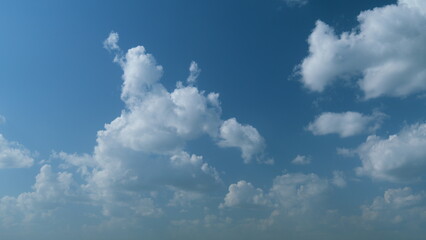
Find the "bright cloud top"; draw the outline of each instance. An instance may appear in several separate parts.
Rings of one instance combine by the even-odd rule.
[[[316,117],[315,121],[308,125],[307,129],[315,135],[319,135],[336,134],[343,138],[352,136],[364,133],[373,131],[379,127],[380,127],[381,121],[384,115],[381,113],[375,113],[371,115],[364,115],[360,113],[356,112],[349,112],[338,113],[326,112]]]
[[[426,60],[426,51],[423,46],[426,39],[424,28],[426,21],[426,3],[421,0],[400,0],[397,5],[390,5],[363,12],[358,16],[359,26],[350,32],[345,32],[338,36],[331,27],[321,21],[317,22],[315,28],[309,38],[309,56],[304,59],[300,66],[301,82],[312,91],[322,91],[334,82],[341,79],[358,78],[358,84],[367,99],[388,96],[400,97],[426,90],[426,68],[423,64]]]
[[[245,181],[240,181],[235,184],[231,184],[229,187],[229,191],[226,195],[224,201],[220,206],[220,208],[229,207],[237,207],[235,206],[243,207],[249,205],[266,205],[268,202],[267,198],[264,195],[263,190],[259,188],[255,188],[252,184]]]

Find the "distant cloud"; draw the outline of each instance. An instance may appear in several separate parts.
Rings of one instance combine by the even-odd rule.
[[[290,173],[279,176],[274,179],[272,187],[270,191],[271,197],[283,208],[291,215],[296,214],[303,213],[311,209],[312,206],[322,199],[329,187],[328,181],[319,177],[315,174],[303,174],[299,173],[291,174]]]
[[[108,37],[103,43],[104,48],[105,48],[110,51],[114,50],[118,50],[120,49],[118,45],[119,37],[118,33],[114,32],[111,32]]]
[[[357,152],[362,161],[362,167],[357,169],[357,173],[361,175],[366,175],[371,177],[377,179],[395,182],[408,181],[414,181],[418,180],[423,176],[426,169],[426,124],[416,124],[406,127],[396,134],[384,139],[374,135],[368,137],[366,141],[360,146],[358,148]]]
[[[297,155],[291,162],[292,164],[299,165],[307,165],[311,163],[311,157],[302,155]]]
[[[0,115],[0,124],[4,124],[6,122],[6,118],[4,116]]]
[[[422,225],[421,220],[424,216],[426,209],[425,205],[426,201],[426,196],[425,192],[415,193],[409,187],[389,189],[384,192],[383,196],[378,197],[369,205],[362,205],[362,216],[364,220],[370,221],[389,222],[395,224],[400,224],[408,221],[413,223]]]
[[[336,113],[326,112],[316,117],[315,121],[308,125],[307,129],[315,135],[338,134],[341,138],[357,135],[363,133],[371,132],[380,127],[381,121],[385,115],[381,113],[376,112],[371,115],[367,116],[357,112],[352,112],[348,111],[350,112]]]
[[[9,142],[4,136],[0,134],[0,168],[24,168],[31,167],[35,160],[31,157],[31,153],[25,148],[21,145],[17,143],[13,142]]]
[[[331,183],[336,186],[341,188],[346,187],[347,184],[345,178],[344,173],[341,171],[333,171],[333,179],[332,177]]]
[[[426,2],[417,0],[401,0],[395,5],[389,5],[360,13],[358,20],[360,24],[351,31],[336,35],[333,28],[321,21],[317,21],[316,26],[309,38],[309,55],[303,61],[300,66],[301,81],[309,90],[321,92],[334,82],[343,79],[359,79],[357,83],[367,99],[385,96],[402,97],[426,90],[426,68],[424,64],[426,54],[426,50],[423,46],[426,41],[426,33],[423,28],[426,23]],[[398,19],[398,21],[391,20]]]
[[[190,65],[189,72],[190,70],[190,75],[188,76],[187,81],[188,84],[192,84],[196,83],[197,79],[199,76],[201,72],[201,70],[198,66],[198,64],[194,61],[192,61]]]
[[[72,193],[73,178],[71,173],[63,172],[56,173],[52,171],[52,167],[49,165],[43,165],[40,170],[40,171],[36,177],[36,181],[33,187],[33,191],[19,194],[17,197],[11,197],[7,196],[0,199],[0,224],[5,225],[13,224],[13,225],[25,222],[28,222],[48,216],[52,209],[54,209],[65,204]]]
[[[290,6],[302,6],[307,4],[308,2],[308,0],[284,0],[285,3]]]
[[[229,207],[243,207],[249,205],[259,205],[263,206],[268,204],[268,199],[263,195],[263,190],[259,188],[255,188],[252,184],[245,181],[240,181],[235,184],[231,184],[229,187],[229,191],[226,195],[224,201],[220,206],[220,208]]]
[[[290,173],[275,177],[271,189],[265,194],[262,189],[256,188],[250,183],[244,181],[240,181],[236,184],[230,184],[229,191],[220,207],[220,208],[229,207],[240,207],[248,204],[266,207],[271,207],[288,215],[296,215],[303,214],[311,210],[322,199],[329,188],[329,184],[327,179],[323,179],[314,174]]]

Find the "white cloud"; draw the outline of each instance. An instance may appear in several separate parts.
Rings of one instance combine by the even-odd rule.
[[[289,216],[304,214],[313,209],[322,200],[329,188],[329,184],[327,179],[323,179],[314,174],[291,173],[275,177],[271,189],[265,194],[261,188],[255,188],[252,184],[245,181],[239,181],[238,183],[229,185],[229,191],[225,197],[224,202],[220,206],[220,208],[229,207],[238,207],[250,205],[257,206],[271,207]]]
[[[241,149],[243,158],[245,163],[249,163],[254,156],[259,156],[263,153],[265,146],[265,142],[263,138],[255,128],[249,125],[243,125],[237,122],[237,121],[234,117],[223,122],[222,126],[220,128],[220,141],[218,142],[219,146],[224,147],[237,147]]]
[[[234,119],[223,122],[220,117],[221,113],[219,94],[201,91],[193,85],[200,71],[196,63],[192,62],[190,68],[189,86],[184,86],[180,81],[175,89],[169,92],[160,82],[164,69],[157,64],[155,58],[146,52],[144,47],[138,46],[129,50],[123,55],[118,45],[118,34],[114,33],[106,40],[106,45],[115,52],[115,62],[119,64],[123,71],[123,81],[121,98],[124,102],[126,107],[119,116],[110,123],[105,125],[105,129],[98,131],[97,144],[92,155],[81,155],[61,153],[55,156],[67,161],[63,167],[76,166],[86,182],[83,187],[93,201],[102,207],[105,216],[122,216],[128,215],[153,216],[161,214],[163,210],[153,203],[157,201],[151,192],[173,193],[173,197],[165,201],[170,206],[188,207],[191,201],[201,198],[205,193],[213,191],[222,184],[219,173],[199,155],[191,154],[185,151],[186,143],[204,135],[209,136],[220,145],[230,147],[238,147],[242,149],[244,160],[250,159],[263,148],[264,141],[255,128],[241,125]],[[142,201],[148,208],[140,208]]]
[[[32,167],[34,160],[31,156],[31,153],[20,144],[14,142],[10,142],[6,139],[0,133],[0,168],[21,168]]]
[[[180,207],[184,207],[191,206],[191,203],[194,201],[201,199],[203,196],[198,192],[187,191],[176,189],[174,191],[173,198],[169,201],[168,206]]]
[[[140,103],[144,101],[146,97],[150,97],[149,93],[165,93],[162,85],[156,84],[162,76],[163,72],[163,67],[157,64],[154,58],[151,54],[147,54],[143,46],[138,46],[128,50],[124,57],[117,55],[114,61],[118,62],[123,70],[123,81],[121,97],[129,108],[137,107]]]
[[[111,32],[106,40],[103,42],[104,48],[110,51],[113,50],[118,50],[120,49],[118,45],[119,37],[118,33],[114,32]]]
[[[315,174],[302,174],[298,173],[292,174],[288,173],[277,177],[273,180],[273,185],[270,191],[270,196],[290,215],[307,212],[313,205],[322,199],[329,187],[328,181],[319,177]]]
[[[245,181],[240,181],[235,184],[231,184],[229,187],[229,191],[226,195],[224,199],[224,203],[220,204],[220,208],[229,207],[237,207],[235,206],[241,207],[253,205],[258,205],[263,206],[268,204],[268,199],[263,195],[263,190],[259,188],[255,188],[252,184]]]
[[[201,72],[201,70],[198,66],[198,64],[194,61],[192,61],[190,65],[189,72],[190,70],[190,75],[188,76],[187,81],[188,84],[192,84],[196,83],[197,79]]]
[[[361,207],[362,211],[362,215],[363,219],[370,221],[381,221],[399,224],[404,221],[408,221],[415,222],[417,219],[426,217],[426,210],[425,205],[426,196],[424,192],[417,193],[413,193],[412,189],[408,187],[404,187],[406,188],[389,189],[385,191],[383,197],[379,197],[375,198],[373,202],[369,205],[364,205]]]
[[[287,4],[290,6],[302,6],[307,4],[308,2],[308,0],[284,0],[286,3]]]
[[[216,143],[225,147],[240,147],[245,161],[259,155],[264,149],[264,141],[256,129],[249,125],[242,125],[234,119],[223,121],[221,117],[221,108],[218,94],[201,91],[192,84],[186,85],[179,83],[176,88],[169,91],[160,82],[164,68],[157,64],[154,57],[146,52],[143,46],[134,47],[123,53],[118,45],[118,33],[111,33],[103,45],[115,55],[114,61],[123,69],[122,99],[125,105],[119,116],[106,125],[97,134],[96,144],[91,154],[70,154],[62,152],[52,154],[50,160],[61,161],[58,167],[64,171],[75,171],[75,176],[67,172],[54,172],[49,164],[42,167],[34,185],[34,191],[21,194],[17,197],[5,197],[0,200],[0,225],[10,225],[59,216],[54,214],[65,213],[80,206],[88,210],[81,217],[107,225],[113,223],[135,223],[147,218],[161,216],[168,207],[181,208],[182,213],[194,203],[203,202],[207,194],[214,194],[223,184],[219,173],[203,156],[189,153],[186,149],[189,142],[203,136],[208,136]],[[0,166],[30,166],[33,162],[27,150],[17,144],[8,142],[0,134]],[[200,70],[193,63],[190,71],[194,81]],[[7,155],[9,163],[2,159]]]
[[[297,165],[307,165],[311,163],[311,157],[302,155],[297,155],[292,161],[291,163]]]
[[[64,172],[54,173],[50,165],[45,165],[41,167],[39,174],[36,177],[36,181],[33,187],[34,191],[23,193],[16,197],[11,197],[7,196],[0,199],[0,221],[2,224],[7,226],[14,225],[20,222],[28,222],[37,219],[50,216],[60,204],[64,204],[66,202],[66,198],[72,196],[73,192],[72,188],[74,180],[71,173]]]
[[[402,97],[414,93],[426,90],[426,68],[423,63],[426,55],[426,50],[423,46],[426,39],[426,33],[423,28],[426,23],[426,5],[424,1],[414,0],[400,0],[397,5],[391,5],[362,12],[358,17],[359,25],[350,32],[344,32],[338,37],[332,28],[321,21],[317,21],[316,26],[309,38],[309,56],[304,59],[300,66],[301,80],[306,87],[313,91],[322,91],[334,82],[340,79],[358,78],[358,85],[364,93],[366,99],[387,96]]]
[[[371,115],[364,115],[360,113],[356,112],[349,112],[338,113],[326,112],[316,117],[315,121],[308,125],[307,129],[315,135],[338,134],[341,138],[357,135],[359,134],[373,131],[380,127],[381,121],[384,115],[384,114],[375,112]]]
[[[386,140],[374,135],[368,137],[365,143],[364,143],[358,148],[357,152],[362,161],[362,167],[357,169],[357,173],[361,175],[366,175],[376,179],[391,181],[395,182],[404,181],[414,181],[419,179],[423,176],[426,169],[426,124],[416,124],[403,128],[397,135],[390,135]]]
[[[347,183],[346,182],[344,173],[341,171],[333,171],[333,179],[331,181],[332,184],[336,186],[341,188],[346,187]]]

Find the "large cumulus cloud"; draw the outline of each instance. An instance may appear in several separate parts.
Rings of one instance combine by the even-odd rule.
[[[343,79],[358,79],[357,84],[363,92],[366,99],[384,96],[391,96],[400,97],[426,90],[426,68],[424,64],[426,57],[426,49],[424,45],[426,38],[424,27],[426,23],[426,3],[421,0],[401,0],[396,4],[362,12],[358,17],[359,25],[351,31],[337,35],[332,27],[321,21],[317,21],[316,26],[309,38],[309,56],[304,59],[300,66],[301,81],[309,89],[313,91],[322,91],[334,82]]]

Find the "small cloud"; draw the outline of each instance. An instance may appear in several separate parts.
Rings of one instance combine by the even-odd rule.
[[[352,157],[356,156],[356,150],[345,148],[337,148],[336,151],[338,155],[345,157]]]
[[[6,118],[4,116],[0,115],[0,124],[4,124],[6,122]]]
[[[249,163],[253,157],[260,156],[263,154],[265,147],[265,142],[264,138],[260,135],[256,128],[255,128],[250,125],[243,125],[238,122],[234,117],[223,122],[222,126],[220,128],[220,140],[217,144],[221,147],[235,147],[240,148],[242,153],[242,157],[245,163]]]
[[[192,61],[190,65],[189,72],[190,70],[190,75],[188,76],[187,81],[188,84],[192,84],[196,83],[197,79],[199,76],[201,72],[201,70],[198,66],[198,64],[194,61]]]
[[[118,50],[120,49],[118,45],[119,37],[118,33],[114,32],[111,32],[108,37],[103,43],[104,48],[110,51],[114,50]]]
[[[318,135],[337,134],[342,138],[344,138],[364,133],[373,132],[379,128],[383,120],[386,115],[379,112],[375,112],[371,115],[364,115],[360,113],[348,111],[348,112],[337,113],[329,112],[325,112],[320,115],[316,117],[316,119],[307,126],[307,130],[311,131],[314,135]]]
[[[291,163],[297,165],[307,165],[311,163],[311,157],[302,155],[297,155],[292,161]]]
[[[308,0],[284,0],[284,1],[287,5],[291,7],[295,6],[300,7],[306,5],[308,2]]]
[[[220,204],[219,208],[232,207],[240,206],[255,205],[264,206],[268,204],[268,201],[264,195],[263,190],[259,188],[256,188],[250,183],[243,180],[229,186],[229,192],[225,195],[224,203]]]
[[[347,185],[344,174],[342,171],[334,171],[333,174],[332,184],[338,187],[342,188],[346,186]]]

